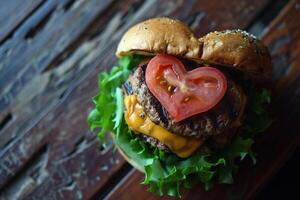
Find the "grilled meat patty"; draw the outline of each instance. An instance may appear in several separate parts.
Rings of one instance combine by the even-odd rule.
[[[228,89],[222,101],[211,110],[209,111],[190,118],[178,123],[174,122],[170,117],[165,109],[161,105],[158,100],[154,97],[148,88],[145,81],[145,71],[147,64],[138,67],[130,77],[128,82],[123,85],[125,93],[129,95],[133,94],[137,96],[139,102],[144,108],[147,115],[153,122],[162,126],[171,132],[179,135],[195,137],[205,140],[204,144],[198,150],[198,151],[207,153],[215,151],[223,147],[230,142],[240,124],[240,119],[243,114],[245,103],[243,99],[244,95],[241,89],[231,80],[227,76],[228,82]],[[138,137],[148,143],[166,152],[170,152],[167,146],[156,139],[142,134],[138,134]]]
[[[242,97],[242,93],[241,89],[237,87],[235,83],[227,77],[228,83],[228,88],[226,93],[223,99],[212,109],[204,113],[201,113],[180,122],[175,122],[168,113],[161,105],[159,101],[154,97],[148,88],[145,81],[145,71],[146,65],[138,67],[129,79],[130,86],[133,94],[137,95],[138,102],[143,106],[144,110],[147,115],[154,123],[158,124],[166,129],[171,132],[183,136],[188,136],[198,138],[203,138],[209,136],[217,135],[225,132],[226,129],[230,127],[231,122],[237,119],[240,112],[243,106]]]
[[[144,141],[150,144],[155,147],[157,147],[157,148],[166,152],[171,152],[167,146],[158,140],[152,137],[142,134],[138,134],[138,137]]]

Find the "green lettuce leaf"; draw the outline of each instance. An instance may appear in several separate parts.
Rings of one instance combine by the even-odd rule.
[[[122,91],[120,87],[127,79],[130,73],[132,68],[136,66],[140,62],[141,58],[140,56],[128,56],[120,59],[118,67],[113,67],[110,73],[104,72],[100,73],[99,78],[98,86],[100,91],[99,94],[94,97],[93,100],[96,106],[96,108],[91,111],[88,117],[88,123],[92,132],[97,128],[102,129],[97,133],[99,138],[106,143],[105,135],[112,131],[115,133],[120,133],[120,125],[123,119],[123,96]]]
[[[91,131],[96,131],[100,139],[106,144],[106,134],[110,132],[115,136],[115,143],[133,160],[140,166],[144,166],[145,178],[143,183],[149,187],[149,191],[161,196],[166,194],[170,196],[180,197],[180,192],[182,188],[191,188],[200,183],[202,183],[207,190],[213,186],[214,182],[218,181],[219,183],[230,184],[234,182],[234,174],[238,171],[238,166],[235,161],[238,160],[242,161],[247,157],[251,158],[256,164],[255,155],[251,148],[254,142],[254,136],[266,130],[271,125],[272,121],[266,109],[266,105],[271,101],[270,93],[265,89],[258,91],[250,85],[248,80],[242,79],[240,83],[246,92],[248,98],[246,110],[246,118],[243,126],[230,144],[221,151],[211,154],[205,154],[197,153],[188,158],[184,159],[178,157],[173,154],[164,152],[138,139],[129,129],[125,122],[123,115],[123,94],[121,88],[122,84],[126,81],[132,69],[138,65],[142,57],[135,55],[120,58],[118,67],[114,67],[109,73],[105,72],[100,73],[99,78],[99,94],[94,97],[95,108],[90,113],[88,117],[88,123]]]

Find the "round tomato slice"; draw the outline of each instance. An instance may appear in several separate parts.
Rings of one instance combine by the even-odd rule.
[[[151,92],[174,119],[177,122],[199,113],[206,112],[215,106],[224,96],[227,88],[227,83],[225,75],[217,69],[212,67],[200,67],[187,72],[182,62],[173,56],[163,54],[159,54],[151,59],[146,68],[146,84]]]

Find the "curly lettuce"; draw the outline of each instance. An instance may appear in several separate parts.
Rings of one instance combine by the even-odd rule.
[[[115,137],[115,142],[127,155],[141,166],[144,166],[145,176],[143,184],[149,186],[149,191],[161,196],[166,194],[170,196],[180,197],[180,192],[182,188],[191,188],[200,183],[203,183],[206,190],[212,187],[214,182],[232,184],[234,180],[233,175],[237,172],[238,168],[236,160],[243,161],[248,155],[253,161],[253,165],[256,162],[254,153],[251,149],[254,142],[253,137],[257,134],[266,130],[272,122],[265,106],[270,103],[271,99],[270,94],[267,90],[256,91],[253,87],[246,86],[245,90],[248,96],[248,100],[246,110],[247,116],[243,126],[233,139],[231,143],[221,151],[211,154],[197,153],[188,158],[184,159],[180,158],[173,154],[164,152],[155,147],[138,139],[129,129],[124,120],[123,111],[124,107],[123,102],[122,84],[126,81],[132,69],[138,65],[142,58],[136,55],[120,58],[118,67],[114,67],[109,73],[105,72],[100,73],[98,86],[100,91],[93,99],[95,107],[90,113],[88,117],[88,122],[91,130],[101,129],[97,133],[100,140],[106,142],[105,137],[107,133],[112,133]]]

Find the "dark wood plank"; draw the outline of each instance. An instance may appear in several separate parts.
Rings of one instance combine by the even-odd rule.
[[[87,100],[93,96],[93,91],[85,91],[87,87],[91,87],[93,81],[84,87],[78,87],[76,91],[66,98],[63,103],[45,117],[32,129],[23,136],[21,140],[16,141],[13,145],[2,157],[0,163],[0,184],[7,184],[0,193],[0,198],[17,199],[22,198],[30,193],[34,191],[30,198],[37,199],[46,198],[88,199],[100,188],[108,181],[111,176],[123,166],[124,161],[118,154],[114,154],[112,147],[106,150],[100,149],[100,144],[95,135],[87,131],[86,116],[93,103]],[[10,177],[14,177],[13,182],[8,182]],[[16,170],[22,170],[21,173],[16,175]]]
[[[258,138],[255,144],[255,152],[257,152],[258,158],[257,164],[254,168],[250,163],[243,163],[240,170],[237,174],[235,184],[231,185],[218,185],[208,192],[204,192],[202,185],[188,192],[183,192],[183,199],[254,199],[256,195],[270,179],[283,165],[292,154],[300,145],[299,125],[300,113],[299,103],[300,101],[300,72],[299,68],[300,62],[300,22],[296,19],[300,19],[300,0],[290,2],[276,19],[272,23],[267,29],[263,40],[270,48],[274,62],[274,82],[276,82],[272,107],[274,110],[275,121],[270,129]],[[143,175],[135,170],[130,176],[126,177],[118,187],[109,195],[107,199],[131,199],[130,194],[139,194],[142,199],[161,199],[149,193],[144,193],[145,187],[139,184],[143,179]]]
[[[1,99],[0,110],[3,110],[7,106],[13,102],[16,96],[33,77],[41,72],[50,64],[53,59],[62,53],[64,49],[77,39],[90,24],[94,20],[96,16],[100,14],[113,2],[112,0],[101,3],[95,0],[89,1],[76,1],[72,6],[68,8],[64,7],[68,4],[68,0],[51,0],[42,5],[28,20],[21,25],[10,40],[3,44],[0,52],[1,58],[0,91]]]
[[[6,126],[1,128],[2,129],[0,134],[3,139],[0,143],[0,149],[7,145],[10,141],[37,119],[42,116],[44,111],[55,104],[52,98],[48,101],[46,96],[40,96],[39,101],[31,102],[37,96],[46,88],[52,91],[57,99],[56,104],[59,100],[59,98],[67,88],[61,85],[63,81],[57,82],[53,82],[57,76],[68,72],[62,69],[51,74],[40,72],[57,56],[73,41],[77,38],[94,19],[97,15],[103,13],[110,1],[99,5],[96,1],[87,1],[75,3],[65,11],[68,1],[57,1],[53,0],[47,2],[18,29],[14,37],[7,43],[3,45],[0,51],[5,51],[8,49],[13,52],[8,56],[0,57],[0,65],[2,65],[0,76],[0,111],[0,122],[8,115],[12,115],[11,121]],[[24,38],[29,32],[30,38]],[[31,104],[31,109],[25,104]],[[20,120],[27,120],[21,124]],[[52,85],[58,86],[55,90]],[[48,87],[47,87],[50,82],[52,86]],[[38,102],[41,102],[41,106]]]
[[[20,60],[24,59],[24,66],[28,66],[26,73],[19,75],[27,80],[19,86],[14,86],[14,79],[8,79],[4,86],[10,97],[2,96],[8,103],[3,106],[4,119],[10,112],[12,116],[10,121],[0,132],[1,139],[0,144],[0,187],[4,186],[0,192],[4,196],[21,197],[28,194],[30,198],[39,198],[48,194],[47,198],[78,198],[82,196],[87,199],[103,187],[112,176],[124,166],[124,160],[117,155],[110,167],[110,172],[104,174],[101,169],[105,163],[109,162],[112,150],[108,151],[102,155],[97,150],[99,143],[87,132],[86,115],[92,106],[91,98],[97,91],[97,71],[111,68],[116,61],[114,55],[116,45],[124,31],[134,23],[141,20],[158,15],[182,18],[201,34],[217,28],[245,28],[268,1],[237,3],[241,1],[231,1],[227,3],[215,4],[219,1],[216,1],[206,4],[201,1],[193,1],[183,2],[174,1],[172,5],[164,1],[159,5],[154,1],[138,1],[134,3],[115,3],[100,16],[102,10],[100,6],[95,6],[95,10],[88,19],[91,25],[80,28],[82,35],[77,30],[62,46],[56,39],[65,37],[78,26],[73,19],[82,20],[81,15],[88,7],[94,5],[93,1],[85,1],[82,5],[69,10],[75,13],[62,14],[60,5],[52,7],[49,20],[38,33],[30,41],[36,40],[45,45],[38,44],[38,48],[29,47],[24,56],[21,54]],[[49,27],[63,24],[64,19],[70,27],[70,31],[62,30],[47,33]],[[12,63],[12,72],[21,61],[15,61],[11,58],[6,58],[3,63],[8,70],[8,63]],[[24,42],[16,37],[13,42],[3,47],[14,46],[20,55],[21,48],[16,46],[17,41]],[[224,10],[229,14],[214,15],[215,10]],[[81,174],[80,178],[76,178],[77,171],[86,171],[87,175]],[[52,48],[55,55],[44,55]],[[78,162],[92,167],[83,169]],[[66,169],[66,175],[59,175],[61,169]],[[71,177],[72,181],[66,181],[61,177]],[[33,71],[32,75],[28,72],[37,67],[41,69]],[[36,171],[34,166],[44,166]],[[246,11],[246,7],[251,7],[252,12]],[[27,175],[26,171],[38,172]],[[20,29],[20,34],[29,32]],[[6,76],[14,73],[7,70]],[[101,180],[94,180],[98,175]],[[240,17],[232,17],[239,13]],[[231,20],[230,24],[223,23]],[[59,188],[66,188],[61,192]],[[58,19],[57,15],[63,17]],[[242,17],[247,19],[241,21]],[[15,90],[15,94],[11,93]]]
[[[15,29],[28,17],[45,1],[43,0],[3,0],[1,1],[0,12],[0,25],[1,29],[0,36],[0,44],[6,39],[12,36]]]
[[[118,199],[122,200],[129,199],[133,199],[138,195],[139,199],[151,200],[160,199],[168,200],[171,199],[176,199],[168,196],[163,197],[159,197],[154,195],[147,192],[147,186],[140,184],[143,182],[144,174],[134,169],[128,173],[128,174],[116,187],[116,188],[109,193],[105,199],[105,200],[112,199]],[[136,186],[134,185],[139,184]]]

